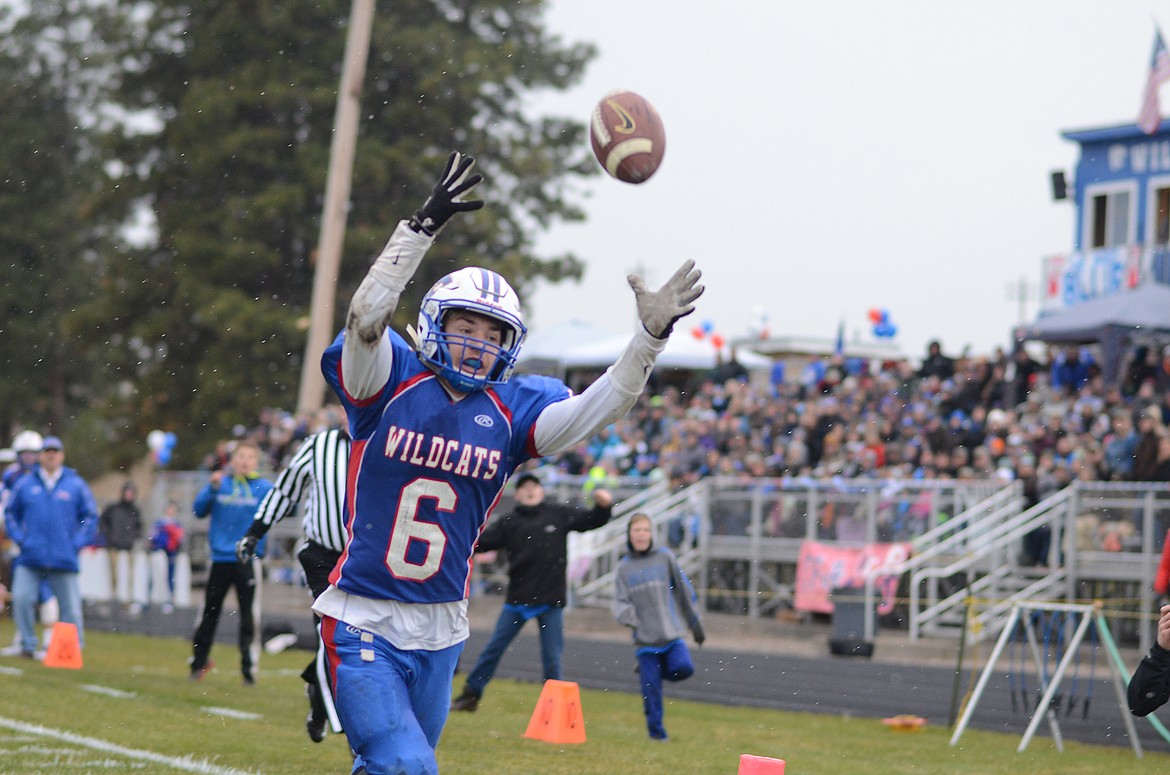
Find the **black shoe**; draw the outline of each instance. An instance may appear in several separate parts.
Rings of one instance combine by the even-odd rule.
[[[311,740],[315,743],[321,743],[327,733],[325,728],[327,717],[327,713],[320,688],[317,684],[308,684],[305,689],[310,705],[310,710],[306,720],[306,730]]]
[[[189,678],[192,681],[201,681],[214,668],[215,664],[213,660],[209,660],[198,668],[192,668]]]
[[[463,693],[452,702],[451,709],[455,711],[475,712],[477,708],[481,696],[467,689],[464,689]]]
[[[251,686],[255,685],[255,679],[253,674],[250,670],[246,670],[242,672],[242,684],[245,686]]]

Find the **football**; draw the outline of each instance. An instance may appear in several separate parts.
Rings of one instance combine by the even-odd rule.
[[[594,155],[608,174],[623,182],[639,184],[649,179],[661,165],[665,148],[665,130],[657,111],[644,97],[629,91],[614,91],[604,97],[594,108],[590,123],[590,136]]]

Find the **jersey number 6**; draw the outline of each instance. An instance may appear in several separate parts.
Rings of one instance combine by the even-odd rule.
[[[386,557],[386,565],[396,578],[423,581],[438,573],[447,541],[446,536],[438,525],[416,519],[421,501],[425,499],[434,499],[438,511],[453,512],[459,497],[447,482],[429,479],[418,479],[405,487],[400,497]],[[407,553],[412,541],[419,541],[426,545],[426,552],[421,563],[407,561]]]

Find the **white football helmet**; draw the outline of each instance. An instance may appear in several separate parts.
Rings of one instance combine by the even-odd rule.
[[[41,452],[43,445],[43,439],[40,433],[29,430],[18,432],[13,440],[12,448],[16,453],[27,452]]]
[[[465,267],[441,278],[424,296],[418,318],[419,353],[423,360],[434,367],[457,391],[466,392],[481,390],[490,385],[505,382],[513,372],[519,352],[527,334],[518,297],[507,281],[495,271],[477,267]],[[448,312],[455,309],[471,311],[500,321],[505,329],[499,346],[476,339],[448,334],[443,331],[443,322]],[[490,372],[483,376],[471,376],[453,368],[450,352],[450,344],[464,344],[495,356],[495,363]]]

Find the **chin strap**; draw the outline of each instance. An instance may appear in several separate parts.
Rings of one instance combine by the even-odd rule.
[[[412,342],[416,350],[421,350],[421,338],[417,330],[413,324],[407,324],[405,331],[408,339]]]

